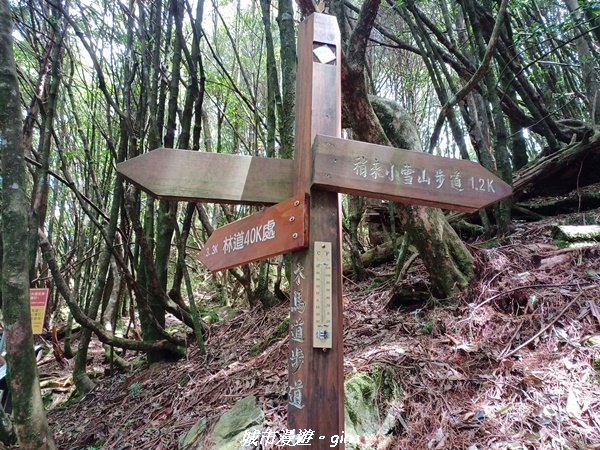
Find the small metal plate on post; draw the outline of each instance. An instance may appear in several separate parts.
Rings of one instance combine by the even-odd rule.
[[[313,348],[332,348],[332,246],[331,242],[314,241],[314,272],[313,295],[314,302],[313,319]]]
[[[313,54],[316,58],[316,61],[322,64],[329,64],[333,63],[336,59],[335,48],[334,46],[329,46],[325,44],[321,44],[315,43],[314,45]]]

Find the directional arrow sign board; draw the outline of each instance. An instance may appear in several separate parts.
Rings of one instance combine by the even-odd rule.
[[[472,212],[512,195],[512,187],[474,161],[447,158],[436,156],[426,153],[403,150],[361,142],[319,135],[315,139],[313,146],[314,160],[313,185],[323,189],[357,195],[391,200],[403,203],[416,204]]]
[[[233,222],[215,230],[206,242],[198,259],[212,271],[218,271],[299,249],[307,246],[308,226],[307,195],[301,194],[270,207],[266,208],[259,212]]]
[[[344,380],[341,209],[340,193],[392,200],[402,203],[424,205],[472,212],[510,196],[510,186],[475,162],[446,158],[360,142],[341,139],[341,39],[335,16],[313,14],[299,26],[295,148],[295,160],[289,160],[175,150],[158,149],[118,165],[117,169],[120,174],[153,196],[166,199],[244,204],[276,204],[257,213],[215,230],[201,251],[200,260],[213,272],[293,251],[291,264],[288,399],[288,426],[290,430],[310,430],[319,438],[309,444],[311,449],[322,450],[333,447],[329,439],[341,437],[334,447],[344,450]]]
[[[223,203],[250,204],[270,204],[277,203],[292,196],[293,161],[289,160],[202,152],[185,150],[157,149],[117,165],[117,172],[154,197],[171,200],[216,201]]]

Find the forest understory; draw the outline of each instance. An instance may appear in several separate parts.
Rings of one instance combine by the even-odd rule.
[[[332,283],[332,297],[343,304],[346,388],[357,374],[380,371],[394,387],[393,401],[379,390],[371,402],[395,425],[365,437],[363,449],[450,450],[600,450],[600,233],[586,246],[568,247],[569,226],[600,225],[600,0],[318,1],[126,1],[0,0],[0,272],[5,375],[0,420],[0,441],[38,450],[83,449],[210,449],[204,434],[188,447],[179,443],[203,419],[209,433],[240,399],[255,395],[268,429],[283,434],[287,425],[288,361],[293,366],[291,400],[330,394],[325,408],[336,402],[341,390],[339,373],[317,373],[324,387],[302,389],[313,363],[301,365],[313,331],[298,314],[314,279],[311,242],[338,242],[340,224],[344,232],[344,297]],[[308,191],[308,251],[295,254],[294,307],[290,308],[283,260],[253,263],[213,276],[200,265],[199,254],[230,253],[233,234],[208,247],[213,232],[274,203]],[[34,359],[30,288],[50,289],[45,333],[34,338],[45,350],[40,360]],[[320,149],[312,146],[317,135],[354,140],[331,148],[340,152],[319,182]],[[236,233],[236,251],[260,241],[276,248],[271,219],[250,234]],[[339,423],[343,418],[307,403],[313,424]],[[155,162],[138,170],[142,179],[129,178],[122,169],[139,157]],[[344,197],[341,213],[335,191],[411,204],[374,203],[361,197]],[[471,211],[499,202],[473,215],[412,206],[418,204]],[[494,179],[483,176],[482,167],[513,187],[513,196]],[[355,178],[351,186],[326,179],[340,173]],[[304,345],[290,349],[289,323],[298,325],[291,337]],[[325,359],[338,361],[339,340]],[[429,166],[430,156],[451,158]],[[218,163],[222,156],[244,168]],[[409,157],[404,149],[428,153]],[[241,189],[234,195],[226,194],[230,185]],[[335,304],[331,322],[341,317]]]
[[[533,222],[515,221],[511,234],[499,241],[476,240],[468,244],[476,263],[476,274],[468,288],[453,300],[397,302],[392,263],[372,268],[371,278],[358,284],[346,278],[344,286],[344,362],[346,375],[380,365],[389,367],[403,390],[401,402],[392,407],[399,424],[391,434],[372,444],[373,448],[406,449],[600,449],[600,244],[579,249],[561,248],[553,242],[552,233],[557,224],[581,225],[600,222],[600,208],[581,213],[559,216]],[[102,361],[102,344],[94,341],[90,366],[98,376],[98,386],[80,402],[64,406],[72,385],[70,364],[60,365],[51,354],[39,363],[44,396],[50,402],[49,417],[59,449],[176,449],[179,440],[200,418],[206,418],[209,430],[219,416],[241,398],[254,394],[263,410],[267,429],[286,429],[287,333],[271,342],[255,357],[256,349],[273,335],[289,313],[285,303],[267,310],[256,308],[209,326],[206,338],[207,356],[192,348],[187,358],[176,363],[139,368],[131,373],[110,373],[110,366]],[[415,298],[424,298],[429,285],[427,274],[418,258],[409,270],[401,288],[415,290]]]

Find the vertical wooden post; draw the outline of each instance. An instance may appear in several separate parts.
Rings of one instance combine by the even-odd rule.
[[[294,253],[292,259],[292,287],[290,331],[288,428],[295,430],[314,430],[314,437],[310,442],[313,449],[331,448],[332,437],[343,435],[344,425],[343,357],[343,326],[340,194],[310,189],[313,162],[312,145],[316,133],[340,138],[341,130],[340,33],[335,17],[321,14],[313,14],[300,25],[298,35],[298,56],[294,194],[310,193],[310,244],[307,250]],[[313,262],[315,241],[331,243],[331,298],[332,302],[331,349],[313,348],[316,331],[313,327],[313,294],[314,272]],[[335,448],[345,449],[343,442]]]

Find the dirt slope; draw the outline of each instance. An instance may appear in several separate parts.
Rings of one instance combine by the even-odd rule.
[[[345,285],[345,371],[361,371],[378,362],[390,365],[404,388],[403,404],[394,405],[399,422],[391,448],[400,449],[600,449],[600,246],[576,251],[563,251],[552,244],[549,231],[553,222],[600,220],[599,210],[584,216],[559,218],[533,224],[518,224],[512,235],[492,249],[484,249],[484,242],[471,245],[477,264],[477,274],[470,287],[455,300],[412,304],[393,308],[392,267],[378,267],[376,277],[360,286],[348,280]],[[287,309],[284,304],[265,312],[258,309],[241,313],[231,320],[211,326],[207,340],[208,356],[191,349],[187,360],[99,379],[99,386],[81,402],[66,408],[54,408],[49,415],[60,448],[153,449],[177,449],[177,438],[203,416],[211,423],[238,399],[254,393],[265,412],[268,427],[277,430],[285,429],[287,336],[275,342],[255,358],[249,355],[253,345],[262,342],[285,318]],[[427,277],[417,259],[404,284],[421,290],[427,286]],[[57,375],[69,373],[53,364],[41,365],[42,373]]]

